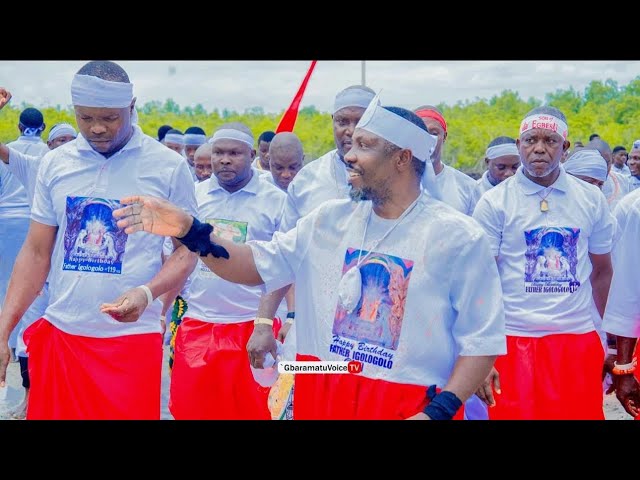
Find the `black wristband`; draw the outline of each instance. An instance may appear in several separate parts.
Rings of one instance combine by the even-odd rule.
[[[286,318],[295,319],[295,312],[288,312],[286,316]]]
[[[192,226],[185,236],[177,239],[191,251],[197,253],[201,256],[205,257],[210,254],[216,258],[224,258],[229,259],[229,253],[225,248],[215,243],[210,240],[210,235],[213,230],[213,226],[207,223],[203,223],[194,217]]]
[[[451,420],[462,405],[461,401],[454,393],[447,391],[441,391],[440,393],[436,393],[436,386],[432,385],[427,390],[427,396],[430,401],[423,411],[427,415],[433,420]]]

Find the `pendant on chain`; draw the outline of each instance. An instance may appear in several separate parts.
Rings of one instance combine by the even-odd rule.
[[[540,203],[540,211],[545,213],[549,211],[549,206],[547,201],[545,200],[547,199],[543,199]]]

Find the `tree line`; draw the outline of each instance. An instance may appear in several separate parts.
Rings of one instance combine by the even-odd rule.
[[[581,92],[571,88],[546,94],[544,101],[534,98],[522,99],[517,91],[506,90],[490,98],[461,101],[452,106],[442,103],[438,105],[448,123],[448,138],[443,151],[443,161],[469,173],[483,171],[482,163],[487,145],[495,137],[504,135],[516,138],[521,120],[530,109],[545,104],[555,106],[566,114],[569,127],[569,140],[573,143],[580,141],[586,144],[590,134],[597,133],[613,147],[620,144],[630,149],[634,140],[640,138],[640,75],[626,85],[619,85],[614,80],[593,81]],[[139,124],[144,132],[155,138],[159,127],[165,123],[183,131],[192,126],[200,126],[210,135],[218,126],[228,122],[243,122],[251,128],[256,139],[262,131],[275,130],[283,113],[266,114],[261,107],[253,107],[241,113],[225,109],[208,112],[201,104],[182,108],[171,98],[163,102],[154,100],[138,107]],[[312,160],[334,148],[330,114],[318,111],[313,105],[300,110],[294,132],[299,136],[305,148],[306,160]],[[22,104],[6,106],[0,114],[0,141],[7,143],[18,137],[17,127],[20,111],[29,106],[33,106],[42,110],[47,126],[43,138],[47,137],[50,128],[61,121],[75,125],[74,108],[61,106],[41,108],[37,105]]]

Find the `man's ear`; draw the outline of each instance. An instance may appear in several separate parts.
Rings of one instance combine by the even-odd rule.
[[[412,151],[408,149],[401,149],[396,152],[397,157],[395,161],[396,161],[396,165],[400,170],[404,170],[407,168],[411,168],[412,165],[413,155]]]

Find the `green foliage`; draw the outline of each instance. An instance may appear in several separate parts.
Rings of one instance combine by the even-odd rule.
[[[633,141],[640,137],[640,76],[623,87],[611,80],[591,82],[582,94],[572,88],[547,93],[544,103],[559,108],[567,116],[569,127],[569,140],[587,142],[590,133],[597,133],[612,146],[624,145],[630,148]],[[467,172],[481,172],[485,148],[493,138],[503,135],[517,137],[519,124],[528,111],[542,104],[541,100],[533,99],[523,100],[516,91],[507,90],[489,99],[466,100],[451,106],[444,104],[438,105],[448,122],[448,137],[443,152],[443,161]],[[249,107],[242,113],[226,109],[207,112],[201,104],[181,108],[172,98],[163,101],[152,101],[138,107],[140,125],[144,132],[155,138],[158,128],[165,123],[183,131],[192,126],[200,126],[209,134],[226,122],[243,122],[251,128],[256,138],[265,130],[275,131],[284,111],[277,114],[266,114],[261,106]],[[301,138],[308,159],[315,159],[335,147],[330,114],[320,112],[312,105],[300,110],[294,132]],[[20,112],[29,105],[7,105],[0,114],[0,141],[7,142],[18,137],[17,125]],[[45,140],[51,127],[56,123],[67,122],[75,126],[75,116],[72,109],[58,106],[42,109],[47,127],[43,136]]]

